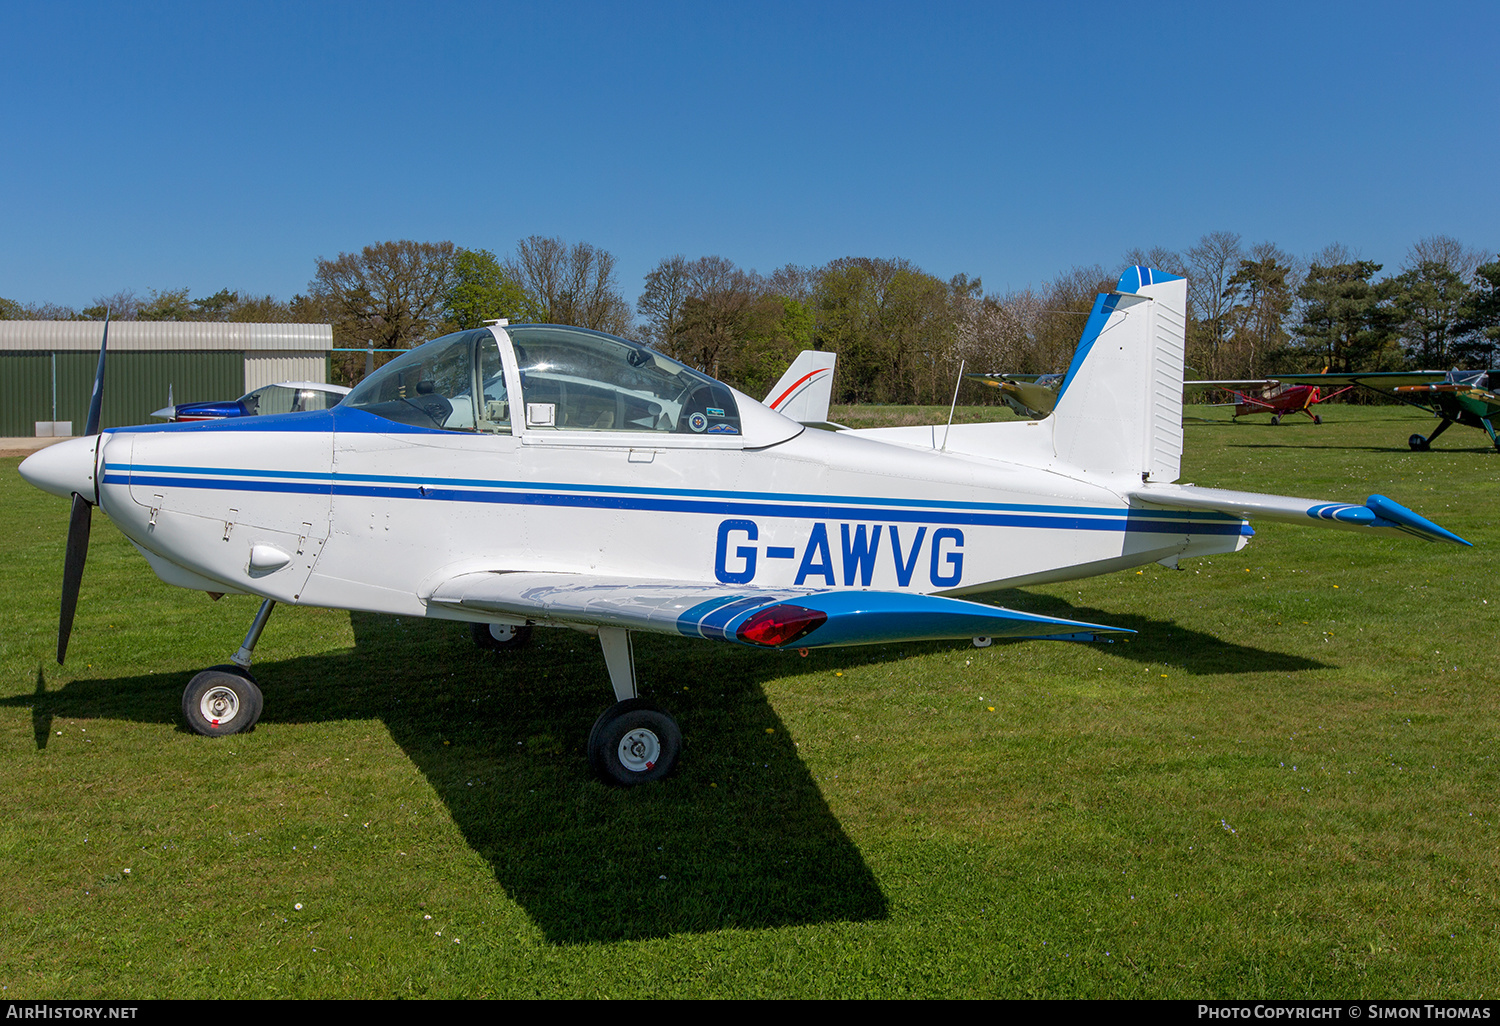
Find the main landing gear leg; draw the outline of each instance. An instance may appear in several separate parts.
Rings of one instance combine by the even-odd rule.
[[[1430,435],[1425,437],[1419,434],[1412,434],[1409,439],[1409,448],[1414,451],[1429,451],[1431,442],[1444,432],[1454,421],[1443,419],[1435,430]]]
[[[222,736],[251,730],[263,711],[263,696],[249,669],[254,648],[275,605],[274,600],[266,599],[260,607],[240,648],[232,658],[231,664],[218,665],[205,670],[194,676],[185,689],[182,701],[183,714],[189,727],[196,732],[208,736]]]
[[[654,704],[638,696],[632,641],[628,631],[617,628],[600,628],[598,632],[617,702],[597,719],[590,733],[587,750],[590,768],[606,782],[620,786],[632,786],[661,779],[671,772],[681,751],[681,732],[674,719]]]

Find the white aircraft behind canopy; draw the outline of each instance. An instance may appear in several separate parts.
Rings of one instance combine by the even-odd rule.
[[[1467,544],[1453,534],[1378,494],[1359,505],[1175,485],[1182,448],[1182,360],[1187,282],[1148,268],[1133,268],[1095,306],[1049,419],[952,426],[941,448],[929,427],[817,432],[639,344],[578,328],[502,324],[443,336],[381,367],[330,411],[98,431],[35,453],[21,468],[30,483],[73,501],[57,657],[64,658],[93,505],[101,506],[165,582],[215,593],[248,593],[264,600],[230,671],[218,667],[193,677],[182,701],[189,726],[204,734],[229,734],[254,724],[263,701],[247,667],[275,602],[470,621],[485,644],[518,644],[533,625],[570,627],[598,635],[618,702],[598,719],[588,743],[590,763],[608,780],[631,785],[669,773],[681,744],[675,721],[638,695],[630,635],[650,631],[769,649],[985,636],[1079,638],[1115,628],[1003,609],[967,597],[1024,585],[1238,550],[1249,541],[1251,516]]]

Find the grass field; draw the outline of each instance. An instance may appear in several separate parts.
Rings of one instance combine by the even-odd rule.
[[[256,654],[267,710],[255,732],[215,741],[185,732],[178,707],[187,678],[235,650],[256,605],[163,586],[103,516],[98,516],[67,668],[52,662],[67,504],[24,486],[7,459],[0,515],[0,997],[1277,997],[1491,997],[1500,989],[1500,716],[1496,651],[1499,456],[1480,432],[1454,428],[1432,453],[1411,454],[1404,440],[1433,422],[1401,409],[1337,407],[1323,423],[1188,423],[1184,481],[1357,502],[1383,492],[1476,543],[1472,549],[1265,523],[1243,553],[998,596],[1003,605],[1139,630],[1117,644],[999,643],[984,650],[953,642],[780,655],[647,635],[636,642],[644,689],[676,712],[687,740],[680,768],[664,784],[617,792],[589,778],[581,746],[610,693],[598,645],[573,631],[539,631],[531,649],[497,659],[472,647],[465,625],[280,607]]]

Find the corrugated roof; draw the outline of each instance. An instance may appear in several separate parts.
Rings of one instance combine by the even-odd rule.
[[[325,324],[215,322],[116,321],[110,324],[109,345],[112,350],[196,351],[203,350],[250,351],[327,351],[333,348],[332,327]],[[0,323],[0,351],[97,351],[103,331],[103,321],[40,321],[4,320]]]

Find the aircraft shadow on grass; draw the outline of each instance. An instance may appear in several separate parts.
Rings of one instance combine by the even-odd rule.
[[[692,756],[662,785],[625,790],[609,789],[590,776],[580,753],[597,703],[578,699],[599,691],[602,660],[590,638],[567,631],[541,631],[527,651],[491,654],[473,647],[466,624],[353,613],[354,650],[256,664],[269,724],[379,718],[444,802],[469,845],[489,862],[496,880],[555,944],[661,937],[676,933],[884,919],[889,908],[874,875],[834,815],[760,686],[764,681],[801,672],[822,673],[851,661],[895,661],[920,651],[954,650],[952,641],[812,652],[807,659],[653,636],[639,638],[636,657],[645,691],[668,703],[684,725]],[[37,748],[45,748],[55,719],[113,719],[180,725],[181,691],[192,671],[70,683],[50,692],[40,665],[34,692],[0,699],[0,706],[31,707]],[[1298,671],[1325,667],[1313,659],[1237,645],[1166,622],[1110,614],[1115,623],[1141,631],[1133,640],[1108,646],[1110,653],[1138,661],[1169,663],[1191,673]],[[1104,620],[1105,616],[1046,596],[1027,595],[1032,612]]]
[[[581,753],[597,708],[604,663],[592,638],[569,631],[542,631],[525,652],[490,654],[473,646],[467,624],[351,613],[356,645],[347,652],[259,662],[253,668],[267,701],[263,724],[379,719],[443,801],[468,844],[488,861],[497,882],[554,944],[578,944],[734,928],[752,929],[886,918],[887,899],[797,754],[793,739],[765,698],[758,681],[786,672],[789,658],[755,659],[757,653],[648,637],[636,642],[637,661],[644,689],[669,703],[687,731],[691,756],[668,781],[645,788],[617,789],[598,783]],[[45,749],[56,719],[114,719],[181,726],[181,692],[192,671],[80,681],[49,692],[41,665],[33,692],[0,699],[0,705],[32,708],[36,745]]]

